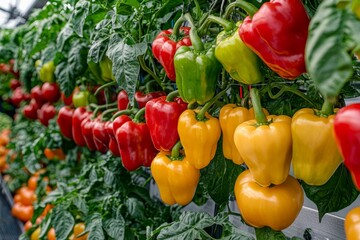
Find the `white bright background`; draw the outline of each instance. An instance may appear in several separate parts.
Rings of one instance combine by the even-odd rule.
[[[27,11],[33,4],[36,0],[0,0],[0,8],[8,10],[12,7],[10,6],[15,6],[17,3],[17,9],[23,16]],[[20,18],[14,20],[10,20],[8,23],[7,21],[9,14],[0,10],[0,28],[11,28],[15,27],[17,23],[21,22],[22,19]]]

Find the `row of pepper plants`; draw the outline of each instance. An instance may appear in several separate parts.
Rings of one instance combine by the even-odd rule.
[[[50,0],[44,8],[33,13],[24,25],[0,31],[0,75],[3,111],[15,117],[10,131],[3,132],[6,161],[2,161],[0,168],[14,196],[13,215],[25,223],[25,230],[20,239],[287,239],[311,239],[312,229],[304,229],[303,236],[286,236],[282,231],[294,222],[302,208],[305,195],[317,205],[320,221],[326,213],[338,211],[350,205],[359,196],[359,104],[345,106],[345,99],[360,96],[358,88],[360,72],[358,54],[360,43],[359,1],[317,0],[225,1],[181,0],[105,0]],[[345,229],[349,240],[359,235],[356,224],[359,209],[355,208],[346,218]],[[215,202],[215,213],[183,211],[190,202],[201,206],[211,199]],[[236,217],[236,224],[247,224],[256,230],[250,233],[237,229],[229,219],[230,214]],[[156,183],[160,197],[155,197],[149,194],[149,183]],[[230,210],[229,201],[236,199],[240,214]]]

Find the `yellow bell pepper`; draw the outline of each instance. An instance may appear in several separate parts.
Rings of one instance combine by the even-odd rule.
[[[221,130],[220,125],[218,119],[213,117],[206,112],[201,112],[198,110],[191,110],[187,109],[180,116],[178,122],[178,131],[181,143],[182,143],[186,157],[188,162],[196,168],[201,169],[207,166],[214,157],[216,152],[217,144],[221,134]]]
[[[347,213],[344,224],[346,237],[347,240],[360,240],[360,207],[355,207]]]
[[[342,161],[333,133],[334,115],[327,116],[317,115],[315,110],[308,108],[301,109],[294,114],[291,126],[292,132],[293,149],[292,164],[295,177],[302,180],[309,185],[322,185],[326,183],[336,170]]]
[[[250,93],[255,112],[255,120],[250,120],[242,123],[235,129],[234,136],[234,142],[241,156],[256,180],[261,186],[268,186],[272,184],[280,184],[284,182],[289,174],[292,151],[291,128],[291,118],[284,115],[277,116],[273,115],[267,116],[263,113],[257,89],[252,88]]]
[[[234,133],[237,126],[245,121],[250,120],[255,118],[253,108],[249,109],[242,107],[240,107],[235,104],[227,104],[220,109],[219,119],[221,128],[223,136],[223,145],[222,143],[224,157],[231,160],[236,164],[241,164],[244,162],[237,149],[235,145],[234,138]],[[270,115],[269,114],[266,109],[263,109],[266,115]]]
[[[185,205],[191,202],[195,194],[197,186],[199,181],[200,175],[200,171],[192,166],[186,159],[186,157],[181,158],[173,157],[173,154],[169,152],[160,151],[154,159],[151,164],[151,172],[154,179],[159,188],[160,196],[162,200],[165,204],[172,205],[174,204]],[[173,148],[177,147],[178,143],[177,145]]]
[[[249,170],[246,170],[239,175],[236,181],[234,190],[236,198],[236,201],[242,217],[246,223],[252,226],[260,228],[266,226],[278,231],[282,230],[290,226],[294,221],[302,208],[304,198],[304,194],[302,188],[296,179],[289,175],[287,177],[284,183],[268,187],[262,187],[256,182]]]
[[[55,70],[55,66],[53,61],[50,61],[43,64],[41,64],[41,61],[35,63],[36,67],[38,70],[39,79],[43,82],[54,82],[55,78],[54,74]]]

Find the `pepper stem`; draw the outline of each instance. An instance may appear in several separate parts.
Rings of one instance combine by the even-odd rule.
[[[199,32],[202,33],[204,29],[207,29],[209,24],[212,22],[216,23],[222,26],[226,32],[233,30],[235,28],[235,24],[220,17],[215,16],[210,14],[203,24],[199,28]]]
[[[111,82],[106,83],[101,86],[98,88],[97,89],[94,94],[95,97],[98,93],[99,94],[100,91],[104,89],[117,84],[115,81],[111,81]]]
[[[267,118],[262,109],[261,103],[260,96],[258,89],[254,88],[253,87],[250,91],[250,95],[252,103],[254,109],[255,117],[256,120],[258,125],[264,125],[268,124]]]
[[[169,93],[166,98],[166,101],[169,102],[173,101],[175,97],[179,96],[179,91],[177,90],[174,91]]]
[[[145,112],[145,108],[142,108],[142,109],[138,111],[134,117],[134,122],[140,122],[140,119],[144,116]]]
[[[194,21],[189,13],[186,13],[184,16],[184,18],[188,21],[191,26],[190,33],[190,38],[192,45],[196,51],[200,51],[204,50],[204,46],[201,39],[198,34],[197,31],[197,29],[195,25]]]
[[[242,0],[238,0],[234,2],[229,4],[225,10],[225,12],[223,16],[223,18],[228,19],[230,15],[235,7],[238,7],[242,9],[247,12],[248,15],[252,18],[254,14],[258,11],[258,10],[259,9],[250,3]]]
[[[103,112],[102,115],[102,120],[104,120],[106,115],[117,111],[119,109],[115,108],[111,108],[113,109],[109,109]]]
[[[181,26],[185,20],[183,16],[183,14],[175,23],[173,29],[173,31],[171,35],[173,36],[173,38],[177,40],[179,36],[179,31]]]
[[[206,118],[205,119],[205,114],[210,107],[222,96],[227,92],[228,88],[227,86],[227,88],[220,92],[218,94],[205,104],[197,115],[197,119],[200,121],[204,121]]]
[[[124,115],[130,115],[134,113],[134,112],[138,110],[136,109],[128,109],[126,110],[121,110],[117,112],[112,116],[110,120],[112,121],[119,116]]]
[[[178,159],[180,155],[180,152],[179,152],[182,146],[181,142],[179,140],[173,147],[171,151],[171,159]]]
[[[328,116],[333,114],[334,113],[333,108],[333,104],[329,101],[326,99],[325,99],[324,103],[323,103],[321,111],[320,110],[321,115],[323,115]]]

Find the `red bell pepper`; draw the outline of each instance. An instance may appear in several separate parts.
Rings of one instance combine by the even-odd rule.
[[[270,2],[265,2],[254,15],[246,17],[239,29],[239,34],[243,42],[251,49],[274,71],[282,77],[288,79],[294,79],[306,71],[304,58],[305,50],[305,46],[308,34],[308,27],[310,21],[303,4],[301,0],[270,0]]]
[[[105,130],[108,135],[109,139],[109,142],[108,147],[111,152],[114,156],[120,157],[120,154],[117,141],[116,140],[113,129],[113,122],[108,121],[106,122],[105,123]]]
[[[37,116],[39,120],[44,126],[48,126],[49,124],[49,120],[50,120],[55,117],[56,113],[56,109],[55,108],[52,104],[48,103],[45,103],[37,112]]]
[[[183,20],[179,19],[175,24],[174,29],[170,29],[162,31],[158,34],[152,44],[152,51],[154,56],[164,68],[166,74],[170,80],[175,81],[176,77],[174,63],[174,56],[177,49],[181,46],[191,46],[191,41],[189,37],[189,33],[190,29],[189,27],[180,27]],[[178,35],[180,31],[180,37]]]
[[[9,86],[11,90],[14,90],[19,87],[22,86],[22,83],[17,79],[14,78],[10,80],[9,85]]]
[[[97,150],[94,139],[93,130],[94,124],[95,126],[95,122],[92,118],[93,114],[91,112],[81,123],[81,132],[83,136],[86,143],[86,145],[90,151],[94,151]]]
[[[45,99],[41,90],[41,87],[38,85],[35,86],[31,89],[30,94],[32,99],[35,99],[36,103],[37,101],[38,106],[42,106],[46,101],[46,99]]]
[[[58,84],[56,83],[45,82],[42,86],[41,89],[42,94],[46,101],[50,102],[51,103],[57,102],[61,96],[61,93]]]
[[[86,110],[86,107],[79,107],[75,109],[72,120],[72,133],[74,142],[79,146],[86,146],[86,143],[83,135],[81,129],[81,124],[84,119],[87,118],[90,113]]]
[[[344,160],[344,163],[351,173],[355,186],[360,190],[360,131],[360,103],[356,103],[345,107],[339,110],[336,115],[334,121],[334,133],[337,144],[341,154]]]
[[[135,94],[135,99],[138,104],[138,108],[140,109],[145,107],[146,103],[152,99],[158,98],[158,97],[162,96],[166,96],[166,93],[162,91],[151,92],[146,94],[140,91],[137,91]]]
[[[171,102],[172,97],[178,94],[177,90],[174,94],[169,94],[169,97],[164,96],[151,100],[146,104],[145,111],[146,122],[149,128],[151,138],[156,149],[160,151],[170,151],[174,145],[178,142],[179,138],[177,129],[178,121],[180,114],[187,109],[187,104],[179,98],[175,99],[175,102]]]
[[[125,90],[122,90],[118,93],[117,98],[117,105],[119,110],[123,110],[127,109],[129,102],[129,100],[127,92]]]
[[[73,140],[72,125],[72,120],[74,112],[74,109],[73,109],[68,106],[63,106],[59,111],[57,121],[58,126],[59,124],[60,131],[64,137],[69,138],[67,139]]]
[[[151,140],[150,134],[148,126],[144,123],[137,122],[138,116],[146,109],[142,110],[136,115],[134,120],[125,122],[120,128],[116,130],[116,134],[115,136],[118,143],[122,160],[123,166],[129,171],[133,171],[137,169],[141,166],[149,167],[157,152]]]
[[[24,116],[28,118],[33,120],[37,119],[37,111],[40,107],[39,106],[35,100],[36,99],[32,99],[28,105],[24,106],[23,111]]]
[[[94,122],[93,130],[94,142],[97,150],[103,154],[107,152],[109,148],[109,144],[110,138],[105,128],[105,122],[101,121],[101,119],[97,118]]]

